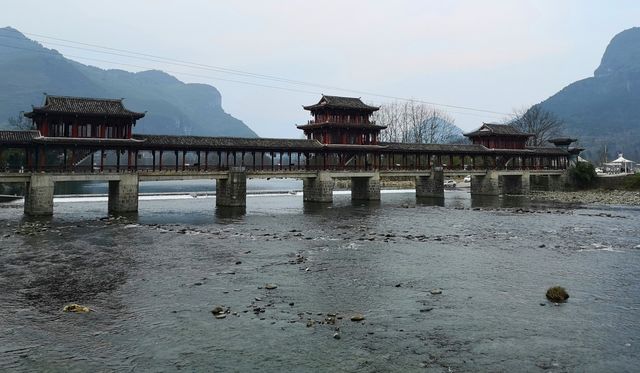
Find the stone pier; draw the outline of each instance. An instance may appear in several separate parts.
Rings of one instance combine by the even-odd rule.
[[[499,194],[521,195],[530,193],[530,177],[529,172],[523,172],[522,175],[503,175],[499,176]]]
[[[377,172],[374,176],[370,177],[351,177],[351,196],[352,200],[380,200],[380,176]]]
[[[245,170],[241,168],[229,170],[228,179],[220,179],[216,180],[216,206],[227,207],[246,207],[246,193],[247,175]]]
[[[26,184],[25,191],[24,214],[32,216],[47,216],[53,214],[53,204],[54,186],[55,184],[51,176],[42,174],[35,174],[30,177],[30,181]]]
[[[415,180],[416,188],[416,198],[444,198],[444,175],[442,167],[435,167],[432,171],[430,176],[417,176]]]
[[[317,176],[312,178],[303,178],[303,200],[306,202],[314,202],[331,203],[333,200],[333,196],[334,180],[327,172],[318,172]]]
[[[489,171],[484,175],[473,175],[471,181],[471,195],[492,195],[496,196],[500,194],[499,177],[498,173],[493,171]]]
[[[109,181],[108,208],[108,213],[132,213],[138,211],[138,194],[139,180],[137,174],[121,174],[118,180]]]
[[[486,175],[476,175],[472,176],[471,185],[471,194],[476,195],[491,195],[495,196],[505,194],[530,194],[530,173],[525,171],[519,174],[503,174],[501,175],[499,171],[488,171]]]
[[[548,190],[551,191],[561,191],[565,190],[565,186],[567,178],[566,179],[566,174],[563,173],[562,175],[548,175]]]

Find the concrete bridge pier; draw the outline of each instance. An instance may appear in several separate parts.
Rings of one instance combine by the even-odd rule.
[[[352,200],[380,200],[380,177],[379,173],[375,173],[375,175],[371,177],[351,177],[351,194]]]
[[[472,176],[471,185],[471,194],[476,195],[489,195],[496,196],[504,194],[530,194],[530,173],[526,171],[516,174],[503,174],[501,175],[499,171],[487,171],[486,175],[476,175]]]
[[[431,172],[431,176],[417,176],[415,180],[416,188],[416,198],[444,198],[444,173],[442,167],[435,167]]]
[[[551,191],[561,191],[565,189],[566,179],[566,174],[563,173],[562,175],[548,175],[548,190]]]
[[[484,175],[473,175],[471,181],[471,195],[489,195],[496,196],[500,194],[499,177],[498,173],[493,171],[489,171]]]
[[[51,176],[42,174],[35,174],[30,177],[30,181],[26,183],[25,190],[25,194],[24,211],[25,215],[34,216],[48,216],[53,214],[53,202],[54,188],[55,184]]]
[[[225,207],[246,207],[246,192],[247,176],[246,171],[242,168],[238,168],[229,170],[228,179],[220,179],[216,180],[216,206]]]
[[[108,213],[131,213],[139,211],[138,210],[139,179],[137,174],[121,174],[119,180],[109,181],[108,206]]]
[[[312,202],[331,203],[333,199],[334,179],[326,172],[318,172],[317,176],[312,178],[303,178],[303,202]]]
[[[529,172],[524,171],[521,175],[505,175],[499,176],[499,194],[509,194],[513,195],[530,194],[530,176]]]

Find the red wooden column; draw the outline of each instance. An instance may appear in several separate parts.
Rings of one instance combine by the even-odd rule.
[[[131,150],[127,150],[127,168],[130,172],[131,171],[132,165],[132,161],[131,157],[132,153]]]

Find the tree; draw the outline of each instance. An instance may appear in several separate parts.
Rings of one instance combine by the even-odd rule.
[[[387,126],[380,134],[381,141],[391,142],[414,143],[448,143],[457,139],[461,135],[461,131],[454,125],[454,119],[445,112],[432,106],[412,101],[407,101],[402,103],[396,101],[381,105],[380,110],[374,113],[372,118],[377,124]]]
[[[10,128],[20,130],[33,130],[34,128],[32,121],[26,118],[23,111],[21,111],[14,117],[12,117],[8,118],[8,121]]]
[[[548,140],[560,134],[564,125],[563,121],[550,112],[545,110],[539,105],[535,105],[527,109],[515,110],[513,115],[509,123],[525,133],[530,133],[533,135],[527,140],[527,145],[532,146],[546,146]]]

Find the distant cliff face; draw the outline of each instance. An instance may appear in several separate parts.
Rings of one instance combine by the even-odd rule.
[[[255,133],[241,121],[224,112],[221,106],[221,95],[216,88],[203,84],[185,84],[174,77],[161,71],[147,71],[132,73],[120,70],[105,70],[81,64],[65,58],[55,50],[48,49],[26,37],[17,30],[10,28],[0,28],[0,127],[6,126],[8,118],[14,117],[21,111],[29,111],[32,105],[42,105],[44,92],[54,95],[81,96],[107,98],[125,98],[125,105],[130,109],[136,111],[147,111],[147,115],[134,127],[137,133],[181,135],[256,137]]]
[[[606,147],[609,159],[622,151],[627,158],[640,162],[640,28],[636,27],[622,32],[615,36],[606,49],[599,67],[595,70],[594,77],[584,79],[571,84],[541,103],[543,107],[565,120],[567,134],[579,138],[581,146],[587,148],[584,154],[592,160],[598,161]]]
[[[607,47],[604,54],[600,65],[595,71],[594,76],[597,78],[607,77],[612,75],[630,73],[635,74],[640,73],[640,27],[634,27],[617,34],[611,41]]]

